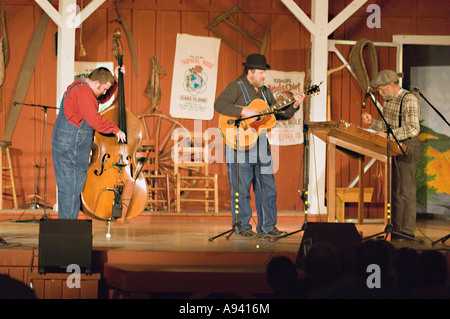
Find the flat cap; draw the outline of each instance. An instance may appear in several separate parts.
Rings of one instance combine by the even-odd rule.
[[[399,78],[402,77],[402,74],[398,74],[395,72],[391,70],[385,70],[381,71],[374,77],[370,83],[370,86],[374,88],[378,88],[377,87],[386,85],[392,82],[394,83],[399,82]]]

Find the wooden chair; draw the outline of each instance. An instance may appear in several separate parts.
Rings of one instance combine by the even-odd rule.
[[[159,165],[158,159],[159,157],[159,148],[158,141],[151,139],[153,140],[144,140],[140,149],[137,153],[137,157],[144,161],[142,172],[147,181],[148,186],[147,209],[157,211],[159,207],[164,207],[165,204],[169,213],[170,211],[171,202],[170,193],[170,188],[169,177],[158,171]]]
[[[1,172],[0,181],[0,209],[3,209],[3,190],[11,190],[12,194],[14,209],[18,209],[18,206],[15,186],[13,170],[12,169],[12,165],[9,147],[10,147],[11,143],[10,141],[0,141],[0,145],[1,149],[0,154],[0,168]],[[9,172],[10,185],[3,185],[3,171]],[[3,153],[6,153],[7,166],[3,166]]]
[[[210,174],[208,139],[203,133],[194,133],[184,129],[178,129],[174,131],[174,146],[172,156],[174,164],[175,188],[175,193],[174,197],[175,201],[176,212],[179,213],[181,209],[181,202],[189,202],[204,203],[204,211],[206,214],[209,210],[209,205],[213,204],[214,209],[214,213],[218,213],[218,174]],[[189,192],[189,196],[182,196],[185,192]],[[195,194],[200,193],[200,196],[190,196]]]

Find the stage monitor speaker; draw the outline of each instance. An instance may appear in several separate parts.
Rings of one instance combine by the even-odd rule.
[[[361,237],[353,223],[334,223],[318,222],[316,223],[307,223],[297,256],[296,263],[297,266],[302,266],[304,260],[312,246],[319,243],[327,243],[333,246],[339,254],[343,249],[347,249],[354,245],[361,243]]]
[[[55,273],[66,272],[69,265],[74,264],[79,266],[81,272],[87,273],[91,273],[92,249],[92,220],[52,219],[43,219],[40,221],[39,236],[38,269],[39,273]]]

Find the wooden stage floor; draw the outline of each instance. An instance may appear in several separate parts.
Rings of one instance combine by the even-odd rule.
[[[218,214],[208,214],[196,212],[175,213],[153,212],[145,211],[140,215],[121,224],[111,222],[111,239],[106,237],[108,230],[107,224],[103,221],[93,220],[93,250],[128,251],[183,252],[247,252],[288,253],[297,254],[302,237],[303,232],[298,232],[277,241],[271,241],[260,238],[245,238],[233,235],[227,240],[227,235],[221,236],[211,241],[209,239],[231,229],[231,214],[227,212],[222,212]],[[4,239],[7,244],[0,245],[0,249],[37,249],[38,245],[39,225],[39,219],[43,214],[43,210],[36,210],[10,211],[4,210],[0,212],[0,237]],[[450,233],[450,220],[418,219],[415,234],[416,238],[423,240],[423,244],[408,241],[392,242],[395,247],[411,247],[419,250],[430,249],[449,248],[450,241],[432,246],[432,242],[437,240]],[[299,212],[283,211],[278,214],[278,229],[292,233],[298,231],[305,221],[304,214]],[[364,238],[382,232],[386,228],[382,220],[366,220],[363,225],[354,224]],[[315,215],[309,214],[308,222],[320,222],[325,221],[325,215],[319,218]],[[56,213],[51,210],[46,210],[49,218],[57,218]],[[255,230],[256,220],[255,215],[251,221]],[[80,212],[80,218],[86,218]],[[356,222],[350,219],[346,222]]]
[[[222,212],[218,214],[208,214],[196,212],[169,213],[144,211],[142,214],[121,224],[111,222],[111,238],[105,237],[108,231],[107,224],[103,221],[93,220],[93,249],[117,251],[204,252],[267,252],[292,253],[297,254],[303,233],[299,232],[276,241],[271,241],[260,238],[250,239],[232,235],[228,241],[225,235],[210,241],[209,239],[231,229],[231,214],[227,212]],[[0,249],[32,249],[38,247],[39,219],[43,214],[43,209],[33,210],[12,211],[8,210],[0,211],[0,236],[5,240],[7,244],[0,245]],[[450,242],[433,246],[432,242],[437,240],[450,233],[450,220],[418,219],[415,237],[424,240],[423,244],[406,241],[392,243],[397,247],[409,247],[419,249],[449,248]],[[278,228],[291,233],[299,230],[305,221],[304,214],[300,212],[283,211],[278,213]],[[366,220],[363,225],[354,224],[364,238],[381,232],[386,228],[382,220]],[[309,214],[308,222],[324,222],[326,217]],[[51,210],[46,210],[49,218],[57,218],[56,213]],[[256,221],[256,215],[251,222],[255,229]],[[79,218],[86,218],[81,212]],[[355,222],[353,219],[345,222]]]
[[[227,212],[206,214],[198,212],[167,213],[166,212],[146,212],[120,225],[111,223],[111,239],[106,237],[108,228],[106,222],[93,220],[93,267],[97,267],[102,276],[106,265],[125,265],[136,268],[125,270],[130,271],[152,267],[196,267],[196,271],[202,267],[224,267],[228,267],[228,272],[233,266],[235,271],[248,272],[251,267],[260,267],[255,271],[260,275],[256,281],[264,281],[264,272],[269,260],[275,256],[284,255],[295,261],[302,239],[303,231],[299,231],[305,222],[304,213],[285,211],[278,213],[278,228],[293,234],[275,241],[259,238],[245,238],[233,235],[228,239],[223,235],[211,241],[210,239],[231,229],[231,214]],[[0,236],[4,241],[0,246],[0,273],[9,273],[12,277],[28,282],[30,265],[37,266],[37,253],[39,233],[39,220],[44,211],[31,209],[22,211],[0,210]],[[418,219],[415,237],[424,241],[424,243],[406,241],[392,242],[395,248],[408,247],[419,250],[436,249],[447,251],[450,246],[450,240],[445,243],[431,244],[450,233],[450,220]],[[362,225],[354,225],[364,238],[382,232],[386,228],[382,220],[376,221],[367,221]],[[325,216],[320,219],[315,215],[309,214],[308,222],[325,222]],[[57,218],[56,213],[47,209],[48,218]],[[256,225],[256,216],[251,224]],[[79,218],[86,218],[81,213]],[[37,272],[36,267],[30,272]],[[260,289],[267,291],[267,286]],[[208,271],[204,269],[203,276]]]

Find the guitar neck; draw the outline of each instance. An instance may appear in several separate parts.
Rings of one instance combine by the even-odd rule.
[[[292,98],[287,99],[275,105],[271,106],[264,110],[259,113],[262,115],[267,114],[283,108],[292,103],[296,100],[292,97]]]
[[[283,108],[289,105],[294,102],[295,102],[295,98],[293,97],[290,98],[285,100],[284,100],[260,112],[261,115],[265,114],[270,113]],[[318,92],[319,90],[319,86],[315,85],[307,89],[304,93],[306,95],[310,95]]]

